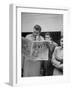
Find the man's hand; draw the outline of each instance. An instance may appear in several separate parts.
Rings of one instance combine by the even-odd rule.
[[[59,67],[59,69],[63,69],[63,64],[60,64]]]

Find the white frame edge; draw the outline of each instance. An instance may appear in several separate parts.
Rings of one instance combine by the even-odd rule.
[[[17,25],[16,20],[17,17],[16,12],[17,12],[16,9],[18,7],[30,8],[43,9],[47,9],[60,10],[64,10],[69,11],[69,9],[65,8],[61,8],[57,9],[55,6],[55,8],[51,7],[53,8],[47,8],[33,7],[24,7],[24,5],[15,5],[11,4],[9,10],[9,51],[10,55],[9,56],[9,81],[10,85],[14,86],[18,84],[17,79],[18,78],[17,75],[17,67],[16,69],[17,62],[16,64],[17,60],[17,54],[16,56],[17,52],[16,54],[17,50],[17,29],[16,31],[17,26],[16,23]]]
[[[9,54],[10,54],[9,57],[9,84],[13,86],[16,85],[16,6],[11,4],[9,10],[9,25],[10,23],[9,28],[9,51],[10,49]]]

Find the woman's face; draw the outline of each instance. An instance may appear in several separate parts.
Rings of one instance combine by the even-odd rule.
[[[60,43],[60,44],[63,48],[63,38],[61,38]]]

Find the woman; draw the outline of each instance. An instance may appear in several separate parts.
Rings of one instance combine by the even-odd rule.
[[[53,54],[52,59],[52,63],[54,67],[53,75],[62,75],[63,73],[63,38],[61,38],[60,41],[60,46],[56,47]]]

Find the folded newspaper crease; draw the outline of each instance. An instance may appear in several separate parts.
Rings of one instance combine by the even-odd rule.
[[[45,41],[32,41],[25,38],[22,38],[22,54],[25,58],[25,60],[35,60],[33,61],[40,60],[48,60],[48,55],[49,51],[48,42],[44,40]]]

